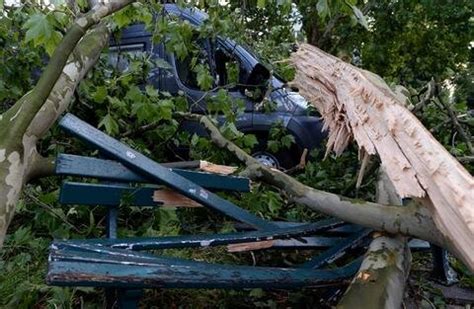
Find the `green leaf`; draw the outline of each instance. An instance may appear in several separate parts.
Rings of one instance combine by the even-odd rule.
[[[123,101],[115,97],[107,96],[107,99],[111,107],[112,107],[123,110],[125,107],[126,109],[126,103]]]
[[[25,23],[23,29],[27,30],[25,36],[25,41],[28,42],[34,40],[35,45],[39,44],[45,40],[49,39],[52,35],[53,29],[52,25],[48,22],[47,16],[41,13],[36,13],[31,16]]]
[[[285,148],[289,149],[294,142],[295,144],[295,139],[293,135],[289,134],[287,134],[281,138],[281,143]]]
[[[86,9],[88,5],[88,1],[86,0],[77,0],[77,3],[80,9],[82,10]]]
[[[172,66],[165,60],[161,58],[156,58],[158,59],[154,59],[155,66],[158,68],[167,69],[167,70],[172,69]]]
[[[53,31],[52,35],[51,36],[48,40],[45,41],[45,48],[48,55],[51,56],[58,45],[62,39],[62,34],[58,31]]]
[[[145,87],[145,91],[148,96],[152,97],[156,97],[158,96],[158,92],[156,88],[150,85],[148,85]]]
[[[102,120],[99,124],[98,126],[99,128],[104,127],[107,133],[113,135],[119,133],[119,128],[118,124],[114,118],[108,113]]]
[[[251,297],[260,298],[264,296],[265,294],[263,290],[264,289],[258,288],[254,288],[256,289],[252,289],[249,294]]]
[[[130,101],[134,103],[143,101],[143,96],[140,90],[137,86],[132,86],[128,91],[125,97],[125,99]]]
[[[320,17],[323,19],[327,18],[326,17],[331,15],[330,9],[328,4],[327,0],[319,0],[317,3],[316,8],[318,12]]]
[[[135,103],[134,102],[132,109],[132,113],[136,115],[139,123],[145,123],[153,120],[153,105],[150,104],[146,102],[139,101]]]
[[[258,141],[255,135],[253,134],[248,134],[244,136],[243,140],[244,146],[251,149],[256,145],[258,144]]]
[[[107,96],[107,88],[104,86],[100,86],[98,87],[97,87],[95,92],[93,93],[92,98],[96,103],[103,103],[105,99]]]
[[[161,121],[162,119],[166,120],[170,120],[172,119],[173,105],[174,105],[172,101],[170,100],[161,100],[158,104],[158,115]]]
[[[279,149],[279,143],[277,141],[273,140],[269,140],[267,143],[267,149],[274,153],[276,153]]]
[[[262,9],[265,8],[265,0],[257,0],[257,7]]]
[[[353,11],[354,15],[356,18],[359,24],[363,26],[364,28],[368,30],[368,24],[365,16],[360,9],[353,5],[351,5],[351,7]]]
[[[205,66],[200,64],[196,66],[195,70],[197,74],[197,75],[196,79],[199,87],[204,90],[208,90],[212,88],[213,79],[209,71]]]

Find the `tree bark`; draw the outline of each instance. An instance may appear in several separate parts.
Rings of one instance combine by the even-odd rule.
[[[13,217],[15,207],[17,203],[22,189],[28,180],[38,176],[51,168],[51,161],[41,157],[37,152],[36,143],[49,129],[69,104],[76,87],[83,77],[95,63],[102,49],[108,42],[109,32],[105,24],[100,24],[85,35],[77,46],[73,46],[74,51],[62,66],[57,78],[42,77],[43,80],[47,79],[53,84],[48,95],[38,109],[33,101],[38,99],[34,90],[24,96],[9,110],[0,116],[0,249],[3,244],[9,223]],[[42,74],[53,74],[50,69]],[[61,51],[56,50],[55,54]],[[51,59],[52,63],[57,63]]]
[[[401,308],[403,300],[405,286],[409,273],[411,261],[411,255],[406,237],[399,235],[394,236],[377,233],[374,239],[371,243],[359,270],[336,308],[372,308],[376,309],[381,308]],[[382,168],[379,172],[379,179],[377,185],[377,202],[385,204],[398,205],[402,205],[401,200],[396,193],[392,183]]]
[[[395,187],[397,192],[402,198],[411,197],[422,203],[427,211],[431,212],[434,223],[449,243],[451,252],[461,258],[470,268],[474,270],[474,178],[445,149],[404,105],[401,99],[395,95],[382,79],[373,73],[359,69],[307,44],[302,44],[297,52],[292,55],[291,60],[296,68],[296,76],[293,84],[300,89],[301,94],[320,111],[325,121],[325,128],[330,130],[327,150],[340,154],[353,138],[369,155],[379,154],[382,164]]]

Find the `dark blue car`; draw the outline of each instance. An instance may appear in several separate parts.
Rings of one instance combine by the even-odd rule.
[[[242,132],[255,134],[259,142],[253,152],[253,156],[265,164],[276,167],[289,168],[298,163],[304,149],[310,150],[319,146],[325,136],[322,130],[322,122],[320,118],[308,115],[307,102],[302,96],[286,87],[285,82],[274,76],[270,72],[254,54],[231,39],[219,37],[215,39],[202,39],[198,42],[201,49],[199,57],[209,65],[216,89],[229,84],[230,69],[233,65],[238,68],[234,74],[238,80],[235,87],[228,89],[229,95],[244,102],[245,108],[244,113],[239,116],[236,122],[237,129]],[[193,112],[204,113],[208,110],[206,97],[215,95],[217,91],[201,91],[197,85],[196,74],[190,69],[190,59],[180,59],[166,50],[164,43],[153,44],[151,40],[152,34],[146,31],[144,25],[133,25],[124,30],[120,38],[120,42],[111,41],[110,54],[113,60],[116,52],[127,53],[152,52],[156,58],[160,58],[170,64],[170,68],[155,67],[148,76],[148,83],[162,91],[166,91],[172,94],[184,93],[187,98]],[[267,142],[270,128],[278,121],[294,136],[296,143],[288,149],[273,153],[267,150]],[[174,4],[165,4],[164,8],[165,14],[174,16],[187,21],[193,26],[200,26],[207,18],[207,14],[197,9],[182,8]],[[200,135],[206,135],[204,129],[195,123],[185,123],[184,129]],[[263,96],[266,92],[268,99],[273,102],[271,112],[265,112],[262,107]]]

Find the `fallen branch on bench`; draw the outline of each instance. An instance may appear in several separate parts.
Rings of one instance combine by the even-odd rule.
[[[438,229],[433,220],[433,215],[429,209],[416,201],[411,201],[405,206],[384,205],[377,203],[355,200],[335,194],[319,190],[305,185],[293,178],[278,170],[269,168],[264,166],[221,134],[219,130],[209,118],[202,115],[188,114],[183,116],[200,122],[209,132],[210,138],[220,147],[226,149],[232,153],[248,167],[243,173],[248,177],[254,180],[261,180],[277,187],[288,194],[290,200],[305,205],[310,208],[346,221],[393,234],[400,234],[425,240],[450,250],[462,260],[473,270],[473,266],[467,262],[471,259],[464,256],[457,251],[453,243]]]

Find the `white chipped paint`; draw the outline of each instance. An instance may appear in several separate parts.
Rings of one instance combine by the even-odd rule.
[[[77,76],[79,70],[75,62],[70,62],[64,67],[63,72],[65,74],[72,80]]]
[[[207,247],[211,245],[212,241],[213,240],[204,240],[200,242],[200,246],[203,247]]]
[[[20,156],[19,152],[15,151],[9,155],[7,159],[10,164],[8,169],[8,173],[5,179],[6,185],[10,187],[10,188],[7,194],[7,212],[10,212],[15,205],[22,187],[23,174],[23,167],[20,160]]]
[[[129,151],[126,151],[126,156],[131,159],[135,159],[136,157],[136,156],[133,152]]]
[[[10,121],[13,121],[20,113],[23,107],[24,106],[20,106],[20,107],[16,113],[10,118]]]
[[[209,196],[206,190],[202,189],[201,189],[199,194],[202,198],[207,199],[208,199],[208,195]]]

